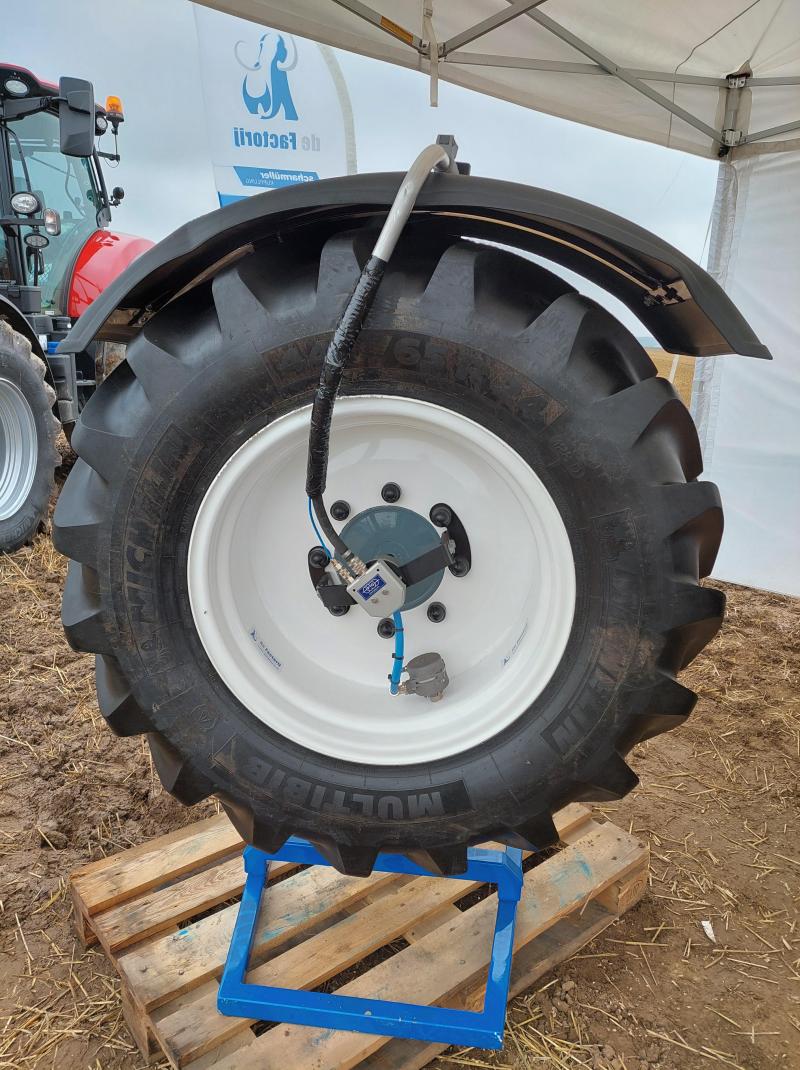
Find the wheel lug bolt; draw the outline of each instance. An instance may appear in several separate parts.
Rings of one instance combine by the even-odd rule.
[[[440,623],[446,618],[446,607],[440,602],[431,602],[427,609],[427,616],[430,621],[434,623]]]
[[[453,575],[460,578],[466,576],[470,570],[470,562],[464,557],[459,556],[455,558],[454,564],[450,568]]]
[[[329,611],[334,617],[340,617],[347,614],[349,612],[350,606],[346,605],[339,605],[335,606],[330,606]]]
[[[382,487],[381,494],[383,500],[390,504],[396,503],[401,498],[401,489],[398,484],[392,482],[388,482]]]
[[[437,504],[432,507],[429,514],[431,522],[436,526],[446,528],[452,521],[452,513],[448,506],[441,504]]]
[[[384,618],[379,621],[377,628],[378,635],[383,638],[392,638],[395,634],[396,629],[393,621],[389,618]]]
[[[313,568],[319,569],[327,566],[329,559],[328,555],[322,547],[316,546],[309,551],[308,558],[309,565]]]
[[[337,521],[343,521],[350,515],[350,507],[349,503],[343,500],[337,500],[332,505],[330,509],[331,516]]]

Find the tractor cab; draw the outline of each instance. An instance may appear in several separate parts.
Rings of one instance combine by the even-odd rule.
[[[151,244],[143,239],[108,233],[112,210],[125,194],[118,186],[108,194],[100,159],[117,162],[116,139],[123,116],[120,98],[108,97],[105,108],[95,103],[92,83],[81,79],[61,78],[58,86],[42,81],[26,68],[0,63],[0,313],[11,319],[9,305],[21,313],[39,344],[58,398],[58,418],[70,425],[97,384],[93,352],[60,357],[53,352],[74,321],[101,291],[132,259]],[[95,140],[110,131],[114,133],[114,152],[100,151]]]

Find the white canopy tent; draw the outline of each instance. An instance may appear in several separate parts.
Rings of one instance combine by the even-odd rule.
[[[534,109],[643,140],[721,160],[710,242],[709,270],[725,288],[776,359],[770,364],[734,356],[698,360],[692,404],[704,447],[707,476],[720,484],[726,512],[726,535],[715,573],[720,578],[800,595],[800,143],[800,0],[607,0],[601,6],[593,0],[299,0],[202,0],[205,5],[331,45],[422,71],[430,77],[432,104],[437,100],[439,80],[451,82]]]

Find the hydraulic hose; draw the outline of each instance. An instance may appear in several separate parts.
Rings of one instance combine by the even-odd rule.
[[[344,372],[351,359],[353,348],[372,304],[386,268],[420,191],[432,169],[437,168],[457,172],[453,150],[449,151],[439,143],[427,147],[419,154],[402,181],[369,259],[365,265],[338,323],[328,346],[312,408],[309,436],[306,490],[321,529],[327,536],[339,556],[346,559],[353,555],[334,528],[324,504],[323,495],[326,488],[331,424],[334,405]]]

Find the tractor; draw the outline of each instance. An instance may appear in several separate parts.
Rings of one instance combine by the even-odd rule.
[[[44,522],[54,485],[54,470],[62,458],[55,443],[62,428],[68,439],[81,410],[106,373],[110,354],[108,346],[91,344],[77,353],[58,354],[54,351],[76,318],[137,256],[153,244],[148,239],[110,232],[111,209],[119,204],[125,192],[118,186],[108,192],[100,160],[117,163],[116,140],[123,113],[119,97],[108,97],[104,108],[95,103],[91,82],[62,76],[58,86],[44,82],[24,67],[0,63],[0,552],[11,552],[32,539]],[[115,152],[97,149],[96,138],[113,131]]]

